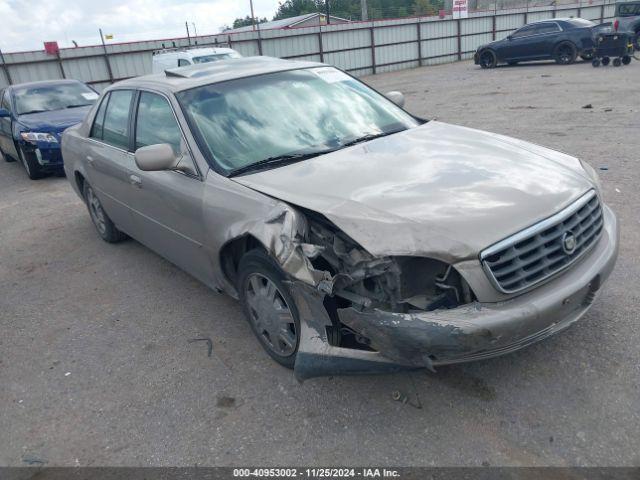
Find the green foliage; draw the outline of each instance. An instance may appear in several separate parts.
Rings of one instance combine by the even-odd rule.
[[[367,0],[368,6],[368,14],[370,19],[383,18],[395,18],[416,15],[436,15],[438,10],[444,8],[444,0]],[[326,12],[325,0],[283,0],[279,4],[274,20],[286,18],[316,12]],[[361,5],[360,0],[329,0],[331,15],[352,20],[357,20],[361,18]]]
[[[250,26],[253,25],[253,19],[248,15],[244,18],[237,18],[234,20],[232,28],[238,28],[246,26]],[[263,23],[268,21],[267,17],[262,19],[256,18],[256,23]]]

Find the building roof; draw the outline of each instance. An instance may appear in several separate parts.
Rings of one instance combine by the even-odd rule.
[[[299,24],[314,18],[322,16],[326,18],[326,15],[319,12],[311,13],[268,22],[260,23],[259,26],[260,30],[291,28],[295,27]],[[226,30],[222,33],[236,33],[253,31],[253,25]],[[348,22],[349,20],[331,15],[330,14],[330,19],[342,22]]]
[[[177,92],[200,86],[241,78],[282,71],[325,66],[325,64],[313,62],[285,60],[271,57],[259,56],[257,57],[247,57],[225,60],[170,69],[162,73],[136,77],[116,83],[113,87],[147,87],[172,92]]]

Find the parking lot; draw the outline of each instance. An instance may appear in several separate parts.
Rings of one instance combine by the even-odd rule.
[[[545,64],[481,70],[469,62],[414,69],[364,78],[379,91],[402,90],[407,97],[407,109],[417,115],[517,137],[570,153],[591,163],[601,176],[606,201],[618,215],[622,226],[620,255],[616,269],[587,317],[565,332],[515,354],[483,362],[439,368],[437,373],[417,372],[378,376],[320,378],[298,383],[290,371],[278,366],[262,351],[235,301],[212,291],[133,240],[111,246],[98,238],[84,206],[63,177],[30,181],[18,163],[0,163],[0,465],[183,465],[427,465],[628,466],[640,464],[640,342],[638,306],[640,302],[640,169],[638,163],[640,108],[638,85],[640,61],[624,68],[593,68],[587,62],[568,66]],[[205,342],[188,342],[195,338],[210,338],[214,348],[209,358]],[[396,390],[408,401],[394,401]]]

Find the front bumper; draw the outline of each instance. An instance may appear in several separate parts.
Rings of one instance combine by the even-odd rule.
[[[38,162],[42,171],[58,172],[63,170],[63,160],[59,143],[54,143],[38,142],[37,144],[21,141],[22,148],[26,151],[35,153]]]
[[[497,303],[475,303],[448,310],[403,314],[377,310],[361,311],[351,308],[338,310],[340,321],[370,340],[375,352],[333,347],[327,341],[326,328],[331,322],[322,303],[322,294],[300,283],[294,284],[293,290],[301,319],[301,337],[295,368],[296,377],[300,379],[336,374],[389,372],[409,368],[426,368],[499,356],[528,346],[568,327],[583,316],[595,299],[596,294],[615,266],[618,250],[619,227],[615,215],[607,206],[603,206],[604,222],[603,234],[595,246],[576,264],[547,283],[533,290],[506,301]]]

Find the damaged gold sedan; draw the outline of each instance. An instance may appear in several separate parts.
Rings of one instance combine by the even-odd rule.
[[[107,89],[83,123],[64,132],[62,147],[66,172],[74,189],[85,200],[96,229],[104,240],[115,243],[130,235],[214,289],[239,298],[254,333],[268,354],[302,379],[323,375],[396,371],[408,368],[424,368],[491,357],[520,349],[568,327],[585,314],[616,262],[619,231],[615,215],[603,202],[597,174],[588,165],[568,155],[503,136],[417,118],[402,110],[403,96],[396,91],[383,96],[342,71],[321,64],[256,57],[223,61],[204,66],[186,67],[121,82]]]

